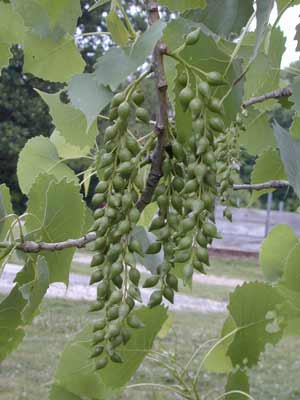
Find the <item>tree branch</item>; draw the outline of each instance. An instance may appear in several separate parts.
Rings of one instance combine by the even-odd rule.
[[[290,186],[289,182],[285,181],[268,181],[270,182],[266,182],[258,184],[249,184],[233,185],[233,189],[236,190],[255,190],[274,189],[286,188]]]
[[[285,88],[279,89],[278,89],[274,91],[267,93],[263,95],[252,98],[246,101],[242,104],[242,108],[246,109],[247,108],[255,104],[263,102],[267,100],[273,99],[277,99],[285,97],[290,97],[293,93],[292,89],[288,87]]]
[[[137,208],[141,211],[151,202],[154,192],[162,176],[162,167],[165,156],[165,149],[168,139],[168,102],[167,89],[168,87],[164,69],[164,63],[163,58],[167,51],[166,45],[160,40],[156,45],[153,54],[153,62],[156,79],[157,92],[159,105],[159,110],[157,114],[156,123],[157,143],[151,158],[151,169],[146,184],[145,188],[141,196],[136,205]],[[160,19],[157,1],[150,1],[146,1],[148,12],[148,19],[150,25],[154,23]]]

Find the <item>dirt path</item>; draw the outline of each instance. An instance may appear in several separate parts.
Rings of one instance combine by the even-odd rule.
[[[54,298],[60,298],[72,300],[77,300],[94,301],[96,297],[96,287],[89,287],[89,277],[87,276],[70,273],[70,283],[67,289],[64,284],[52,284],[45,297]],[[170,306],[170,309],[178,311],[187,310],[202,313],[221,313],[226,312],[227,303],[223,302],[215,301],[203,298],[198,298],[185,295],[177,294],[175,300],[175,304]],[[13,264],[8,264],[5,269],[1,277],[0,284],[0,293],[6,294],[11,290],[16,273],[20,270],[20,266]],[[144,302],[147,302],[152,291],[148,289],[142,289],[142,295]]]

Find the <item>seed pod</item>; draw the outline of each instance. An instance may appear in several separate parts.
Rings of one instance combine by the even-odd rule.
[[[127,178],[131,175],[133,168],[133,166],[131,162],[127,161],[120,164],[117,170],[117,171],[123,178]]]
[[[216,226],[213,224],[209,222],[208,222],[203,225],[203,230],[204,234],[212,238],[219,238],[218,232]]]
[[[133,268],[137,267],[136,266],[136,259],[134,255],[132,253],[128,252],[125,255],[124,260],[125,264],[132,267]]]
[[[192,247],[193,241],[193,237],[191,236],[186,236],[181,239],[178,244],[177,247],[178,250],[182,250],[191,249]]]
[[[197,134],[202,135],[204,131],[205,126],[204,121],[202,118],[197,118],[197,119],[193,121],[192,125],[193,131]]]
[[[220,133],[224,132],[225,128],[225,126],[224,122],[221,118],[217,117],[214,117],[209,119],[209,127],[215,131]]]
[[[116,276],[112,278],[112,281],[117,288],[122,289],[123,281],[122,277],[120,276],[122,275],[116,275]]]
[[[159,217],[154,218],[151,223],[149,229],[150,232],[160,229],[165,226],[165,218],[161,216],[157,216]]]
[[[111,321],[117,319],[119,316],[119,307],[118,305],[114,305],[112,306],[106,310],[106,316],[108,321]]]
[[[171,235],[171,234],[170,230],[168,226],[166,226],[160,229],[161,230],[156,230],[155,235],[156,233],[157,238],[161,241],[165,241],[169,239]]]
[[[212,71],[206,75],[207,81],[211,86],[219,86],[226,85],[227,83],[220,73],[216,71]]]
[[[198,183],[196,179],[195,179],[188,181],[185,185],[183,192],[183,193],[187,194],[196,193],[198,189]]]
[[[140,217],[140,211],[135,207],[131,209],[128,216],[130,222],[134,224],[135,224],[139,221]]]
[[[119,335],[120,335],[121,329],[119,324],[115,323],[111,324],[110,324],[108,328],[107,335],[108,338],[111,339]]]
[[[161,250],[161,246],[162,246],[161,242],[156,241],[156,242],[150,244],[148,248],[147,249],[145,254],[146,254],[150,255],[159,253]]]
[[[93,328],[93,332],[96,332],[102,330],[106,327],[106,320],[103,318],[94,323]]]
[[[125,193],[122,197],[121,204],[122,202],[122,209],[123,207],[124,211],[126,211],[132,207],[133,202],[132,197],[130,193]]]
[[[202,198],[206,210],[211,211],[214,209],[215,203],[215,199],[213,194],[209,192],[205,192],[204,194],[203,192]]]
[[[108,187],[108,183],[104,181],[100,181],[97,185],[95,189],[95,192],[98,193],[105,193],[107,191]]]
[[[199,40],[200,36],[200,32],[201,32],[200,28],[197,28],[197,29],[191,32],[186,36],[185,43],[188,46],[195,45]]]
[[[120,243],[116,243],[118,244],[113,245],[110,249],[107,254],[107,260],[112,264],[117,261],[122,252],[122,246]]]
[[[105,200],[105,194],[101,193],[97,193],[93,196],[92,201],[92,206],[94,207],[98,207],[98,206],[103,204]]]
[[[136,329],[140,329],[145,327],[145,325],[137,316],[133,314],[129,314],[129,316],[127,318],[127,323],[131,328]]]
[[[122,273],[124,268],[122,262],[117,262],[113,264],[112,263],[111,272],[111,277],[113,278]]]
[[[103,174],[103,179],[106,181],[108,181],[111,177],[112,176],[114,171],[114,167],[113,165],[109,165],[108,167],[104,169]]]
[[[172,187],[175,191],[180,192],[183,190],[184,186],[184,181],[181,177],[175,176],[172,182]]]
[[[121,304],[119,310],[119,317],[121,320],[125,319],[131,310],[130,306],[129,305],[124,303],[125,304]]]
[[[162,168],[163,176],[169,176],[172,171],[172,163],[170,159],[165,159],[163,163]]]
[[[109,114],[108,116],[110,121],[113,121],[117,119],[118,117],[118,108],[116,107],[114,107],[110,109]]]
[[[194,218],[189,218],[189,217],[182,220],[179,226],[179,232],[184,233],[186,233],[194,229],[195,225],[196,225],[195,222]]]
[[[132,335],[129,329],[125,327],[123,327],[121,331],[122,340],[124,345],[126,345],[131,338]]]
[[[183,146],[181,145],[176,141],[175,140],[172,144],[172,149],[174,157],[180,162],[182,162],[184,161],[186,157],[185,153],[183,149]]]
[[[163,261],[157,268],[157,273],[161,275],[161,276],[165,275],[170,271],[171,267],[170,263],[167,261]],[[172,247],[173,249],[173,246]],[[166,254],[166,251],[165,252]]]
[[[136,286],[140,285],[139,284],[139,283],[141,276],[140,272],[136,269],[135,268],[131,268],[129,272],[129,278],[132,283]]]
[[[189,251],[183,251],[179,252],[175,255],[174,262],[177,263],[184,263],[190,260],[190,259],[192,255],[191,250]]]
[[[114,159],[114,155],[111,153],[104,153],[101,157],[99,165],[100,168],[102,169],[109,166],[113,163]]]
[[[120,149],[118,155],[118,157],[121,163],[123,162],[130,161],[132,159],[132,155],[130,151],[125,147],[125,148]]]
[[[192,268],[191,264],[187,264],[187,266],[186,264],[183,270],[183,277],[184,285],[185,285],[192,279],[193,273],[193,266]]]
[[[200,230],[197,234],[196,239],[197,243],[202,247],[206,248],[208,243],[206,238]]]
[[[96,345],[104,341],[105,337],[105,332],[104,330],[100,330],[100,331],[95,332],[93,336],[93,345]]]
[[[225,208],[223,212],[224,217],[227,218],[231,223],[233,219],[232,213],[229,208]]]
[[[121,203],[121,200],[122,198],[120,194],[113,194],[115,195],[111,195],[108,199],[108,205],[113,208],[117,208],[120,207]]]
[[[161,211],[164,213],[166,212],[169,206],[169,199],[167,195],[163,194],[164,195],[160,195],[157,199],[157,203]]]
[[[187,86],[179,92],[179,101],[184,111],[186,111],[190,103],[194,96],[193,90],[188,86]]]
[[[96,254],[95,254],[92,259],[91,263],[91,267],[96,267],[102,265],[105,260],[105,256],[102,254],[98,254],[100,253]]]
[[[107,366],[108,362],[108,358],[106,357],[105,357],[101,359],[96,362],[95,366],[95,370],[101,370],[105,368]]]
[[[115,220],[118,214],[118,211],[116,209],[109,207],[106,210],[106,217],[110,219],[111,220]]]
[[[197,270],[197,271],[201,273],[205,273],[203,264],[197,259],[195,257],[192,263],[193,268]]]
[[[94,219],[97,220],[102,217],[104,216],[105,210],[104,208],[99,208],[95,210],[94,213]]]
[[[139,254],[142,258],[144,256],[143,249],[140,243],[137,239],[131,238],[130,242],[128,247],[130,252]]]
[[[152,275],[151,277],[147,278],[145,282],[144,283],[143,288],[151,288],[157,285],[158,281],[159,283],[160,276],[156,275]]]
[[[117,129],[116,125],[111,125],[107,127],[105,131],[103,140],[105,144],[110,141],[115,139],[118,133],[118,129]]]
[[[216,163],[216,159],[214,153],[212,151],[208,151],[210,152],[205,153],[203,157],[203,162],[208,166],[212,167]]]
[[[196,97],[192,99],[192,100],[189,104],[189,106],[193,116],[193,119],[197,119],[201,113],[203,108],[203,104],[202,100],[198,97]]]
[[[130,114],[130,106],[128,102],[126,101],[125,101],[121,103],[118,108],[118,113],[119,117],[123,120],[127,120]]]
[[[113,98],[111,103],[112,107],[117,107],[122,103],[124,102],[126,97],[126,93],[122,92],[118,92],[120,93],[115,94]]]
[[[168,274],[166,278],[166,282],[169,287],[176,291],[178,291],[178,280],[174,275],[170,274]]]
[[[162,291],[160,290],[156,290],[158,291],[155,291],[151,294],[150,299],[148,305],[151,308],[153,308],[161,304],[162,300]]]
[[[177,214],[170,212],[169,212],[167,216],[167,222],[170,227],[176,230],[177,230],[179,222],[179,218]]]
[[[164,254],[167,259],[171,259],[173,258],[175,253],[174,244],[171,242],[165,242],[164,245]],[[167,263],[168,265],[168,272],[171,266]]]
[[[99,301],[101,302],[98,302],[90,306],[89,311],[90,312],[96,312],[102,310],[105,306],[105,302],[103,301]]]
[[[107,242],[105,238],[97,238],[94,243],[93,250],[96,251],[102,251],[102,250],[106,249],[107,245]]]
[[[130,222],[127,220],[125,220],[121,222],[118,227],[118,232],[122,235],[128,234],[130,232],[131,228]]]
[[[137,286],[130,285],[128,290],[128,294],[134,299],[141,303],[142,303],[142,299],[141,294],[139,288],[135,287]]]
[[[209,259],[208,250],[206,248],[198,247],[196,251],[196,256],[199,261],[204,264],[209,265]]]
[[[220,115],[223,115],[224,113],[224,108],[222,102],[218,99],[214,97],[212,97],[209,101],[207,105],[207,106],[209,109],[211,111]]]
[[[124,361],[122,357],[119,353],[115,352],[113,352],[110,356],[111,361],[115,363],[123,363]]]
[[[95,347],[90,357],[90,358],[94,358],[98,357],[102,354],[104,350],[104,346],[100,345],[99,345],[95,346]]]
[[[204,81],[202,81],[198,83],[198,90],[201,95],[202,95],[205,100],[208,100],[211,96],[211,91],[210,87],[208,83]]]
[[[104,275],[102,270],[100,270],[93,272],[91,275],[91,276],[89,284],[92,285],[95,283],[97,283],[103,280],[104,279]]]
[[[143,92],[139,90],[137,90],[133,92],[132,97],[133,102],[138,106],[139,106],[144,103],[145,99]]]
[[[171,199],[171,203],[175,210],[180,214],[182,214],[183,201],[182,198],[177,195],[172,195]]]
[[[134,156],[138,154],[140,150],[140,146],[136,139],[131,136],[127,135],[126,140],[126,146],[127,148]]]
[[[188,80],[186,72],[185,71],[183,72],[179,75],[177,79],[179,84],[183,87],[185,87],[187,84]]]
[[[136,116],[138,119],[146,124],[148,124],[150,119],[149,114],[147,110],[141,107],[138,107],[136,110]]]
[[[174,304],[174,293],[173,289],[169,287],[165,287],[163,291],[163,297],[165,297],[170,303]]]
[[[122,291],[114,291],[111,295],[109,300],[109,304],[112,305],[118,304],[122,301],[123,295]]]

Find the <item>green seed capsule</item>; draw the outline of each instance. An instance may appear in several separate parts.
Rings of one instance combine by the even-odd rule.
[[[107,309],[106,314],[107,320],[110,321],[117,319],[119,316],[119,306],[117,305],[113,305],[113,306]]]
[[[118,154],[119,159],[121,163],[123,162],[130,161],[132,159],[132,155],[130,151],[126,148],[122,148],[122,150],[121,148]]]
[[[115,139],[118,133],[118,129],[117,129],[116,125],[111,125],[106,128],[104,135],[104,140],[103,138],[104,143],[106,143],[110,141]]]
[[[208,243],[206,238],[200,230],[197,234],[196,239],[197,243],[202,247],[206,248]]]
[[[111,264],[115,263],[118,259],[122,252],[122,246],[120,243],[116,243],[118,244],[113,245],[110,249],[107,254],[107,259]]]
[[[104,169],[103,174],[103,179],[107,181],[110,179],[114,171],[114,167],[115,166],[112,165],[108,166],[108,167]]]
[[[180,214],[182,214],[183,202],[182,198],[177,195],[172,195],[171,199],[171,203],[175,210]]]
[[[197,271],[201,273],[205,273],[204,267],[202,263],[197,259],[195,258],[192,263],[193,268],[197,270]]]
[[[127,161],[120,164],[117,170],[118,173],[124,178],[129,178],[132,172],[133,168],[133,166],[131,162]]]
[[[143,249],[140,243],[137,239],[131,238],[130,242],[128,247],[130,252],[139,254],[142,258],[144,256]]]
[[[138,106],[139,106],[144,103],[145,99],[143,92],[139,91],[141,90],[137,90],[133,92],[132,97],[133,102]]]
[[[122,209],[123,207],[124,211],[126,211],[132,207],[133,202],[132,197],[130,193],[125,193],[122,197],[121,204],[122,202]]]
[[[186,236],[181,239],[178,244],[177,247],[178,250],[182,250],[191,249],[192,247],[193,241],[193,237],[191,236]]]
[[[94,216],[95,220],[97,220],[102,217],[104,216],[105,210],[104,208],[99,208],[94,211]]]
[[[165,159],[163,163],[162,169],[163,173],[163,177],[164,175],[165,177],[169,175],[172,171],[172,163],[170,159]]]
[[[215,203],[215,198],[213,194],[209,192],[205,192],[204,194],[203,192],[202,198],[206,210],[211,211],[214,209]]]
[[[230,221],[231,223],[233,219],[233,217],[232,213],[229,208],[225,208],[223,212],[224,217]]]
[[[164,213],[166,212],[169,206],[169,199],[167,195],[163,194],[164,195],[160,195],[157,199],[157,203],[161,211]]]
[[[111,354],[110,357],[111,361],[115,363],[123,363],[124,361],[122,357],[119,353],[115,352]]]
[[[148,124],[150,119],[149,114],[147,110],[141,107],[138,107],[136,110],[136,116],[138,119],[146,124]]]
[[[139,221],[140,217],[140,211],[136,208],[135,207],[131,209],[128,215],[129,221],[134,224],[135,224]]]
[[[126,146],[127,148],[134,156],[138,154],[140,150],[140,146],[136,139],[131,136],[127,135],[126,140]]]
[[[145,254],[149,254],[150,255],[159,253],[161,250],[162,245],[161,242],[156,241],[158,242],[151,243],[147,249]]]
[[[101,193],[97,193],[93,196],[92,201],[92,206],[95,207],[101,206],[104,203],[105,199],[105,194]]]
[[[220,73],[215,71],[212,71],[206,75],[207,81],[211,86],[219,86],[226,85],[227,83]]]
[[[89,284],[92,285],[95,283],[101,282],[104,278],[104,275],[102,270],[100,270],[93,272],[91,275],[91,276]]]
[[[110,109],[109,116],[109,120],[112,121],[116,120],[118,117],[118,108],[116,107],[114,107]]]
[[[107,295],[109,290],[109,282],[105,280],[100,283],[97,288],[97,299],[100,300],[104,299]]]
[[[101,359],[96,362],[95,366],[95,370],[101,370],[105,368],[108,364],[108,359],[109,358],[105,357]]]
[[[192,268],[191,264],[187,264],[187,266],[186,264],[183,270],[183,280],[185,285],[192,279],[193,273],[193,266]]]
[[[222,115],[224,114],[224,108],[221,101],[219,99],[212,97],[209,101],[207,105],[207,106],[209,109],[211,111],[217,114]]]
[[[172,289],[176,291],[178,291],[178,280],[174,275],[170,274],[168,274],[166,278],[166,282],[168,286]]]
[[[195,225],[196,225],[195,222],[194,218],[186,218],[182,220],[179,226],[179,231],[183,233],[186,233],[194,229]]]
[[[102,254],[95,254],[92,259],[91,263],[91,267],[96,267],[102,265],[105,260],[105,256]]]
[[[109,339],[111,339],[117,337],[119,334],[120,336],[121,329],[119,324],[111,324],[108,328],[107,335]]]
[[[108,183],[104,181],[102,181],[98,183],[95,189],[95,192],[98,193],[105,193],[108,189]]]
[[[188,194],[189,194],[197,192],[199,186],[197,180],[195,179],[188,181],[185,185],[183,192],[183,193]]]
[[[112,281],[117,288],[122,289],[123,284],[123,280],[121,276],[120,275],[116,275],[116,276],[112,278]]]
[[[136,260],[135,256],[131,253],[126,253],[124,260],[125,264],[127,264],[127,265],[132,267],[133,268],[137,267],[136,266]]]
[[[205,123],[204,125],[204,120],[201,118],[197,118],[197,119],[193,121],[192,125],[193,131],[197,134],[198,134],[202,136],[203,132],[204,134]]]
[[[196,251],[196,256],[199,261],[204,264],[209,265],[209,259],[208,250],[206,248],[198,247]]]
[[[204,153],[203,160],[203,161],[206,165],[211,167],[211,166],[215,165],[216,161],[216,159],[215,154],[211,151],[210,151],[205,154]]]
[[[106,210],[106,217],[110,219],[111,220],[115,220],[118,214],[118,211],[114,208],[108,207]]]
[[[129,278],[132,283],[137,286],[139,285],[139,283],[141,276],[140,272],[136,269],[135,268],[131,268],[129,272]]]
[[[221,133],[224,132],[225,128],[225,126],[224,121],[220,118],[218,117],[214,117],[209,119],[209,127],[217,132]]]
[[[197,28],[197,29],[191,32],[186,36],[185,43],[187,46],[191,46],[196,44],[199,40],[200,36],[200,32],[201,32],[200,28]]]
[[[210,237],[213,238],[219,238],[218,232],[216,226],[213,224],[209,222],[208,222],[203,225],[203,231],[205,235]]]
[[[170,230],[168,226],[166,226],[162,228],[158,230],[157,229],[155,233],[157,237],[160,241],[168,241],[166,240],[170,239],[171,234]]]
[[[208,100],[211,96],[211,91],[210,87],[208,83],[204,81],[202,81],[198,83],[198,90],[201,95],[202,95],[205,100]]]
[[[115,94],[113,98],[111,103],[112,107],[117,107],[122,103],[125,101],[126,95],[124,92],[120,92],[116,94]]]
[[[119,175],[115,175],[112,181],[113,187],[116,192],[120,192],[124,189],[126,185],[126,181]]]
[[[141,294],[139,288],[135,287],[137,286],[130,285],[128,291],[128,293],[130,296],[131,297],[141,303],[142,303],[142,299]]]
[[[112,305],[118,304],[122,301],[123,295],[122,291],[114,291],[111,295],[109,300],[109,304]]]
[[[129,339],[130,341],[132,335],[129,329],[123,327],[122,330],[121,334],[124,346],[125,345],[129,342]]]
[[[157,216],[159,217],[154,218],[151,223],[149,229],[150,232],[160,229],[165,226],[165,218],[161,216]]]
[[[118,230],[119,234],[124,235],[129,233],[131,229],[131,226],[129,221],[127,220],[122,221],[119,225],[118,228]]]
[[[101,157],[99,167],[102,169],[111,165],[114,161],[114,155],[111,153],[104,153]]]
[[[183,87],[185,87],[187,84],[188,80],[186,72],[185,71],[183,72],[179,75],[177,79],[178,79],[178,83]]]
[[[157,268],[157,273],[161,275],[162,276],[166,275],[170,270],[171,268],[171,264],[167,261],[163,261]],[[173,244],[172,247],[173,249]],[[165,252],[166,254],[166,251]]]
[[[194,119],[197,119],[201,113],[203,108],[203,104],[202,100],[198,97],[195,97],[189,104],[190,109],[192,113]]]
[[[90,358],[94,358],[98,357],[102,354],[104,350],[104,346],[98,345],[96,346],[95,347],[90,357]]]
[[[119,310],[119,317],[121,320],[125,319],[131,310],[130,306],[129,305],[124,303],[125,304],[121,304]]]
[[[193,90],[188,86],[187,86],[179,92],[179,101],[184,111],[186,111],[190,103],[194,96]]]
[[[136,329],[140,329],[145,327],[145,325],[136,315],[132,314],[130,314],[127,319],[127,323],[131,328]]]
[[[154,275],[146,279],[146,281],[144,283],[143,288],[151,288],[157,285],[158,281],[159,283],[160,276],[156,275]]]
[[[150,299],[148,305],[151,308],[153,308],[161,304],[162,300],[162,291],[160,290],[156,290],[158,291],[155,291],[151,294]]]
[[[111,277],[113,278],[121,274],[122,273],[124,268],[122,262],[115,262],[117,263],[113,263],[111,269]]]
[[[90,312],[96,312],[102,310],[105,306],[105,302],[103,301],[99,301],[101,302],[98,302],[90,306],[89,311]]]
[[[184,186],[184,179],[180,177],[176,176],[175,176],[172,182],[172,187],[175,191],[180,192],[183,190]]]
[[[94,333],[93,338],[93,345],[96,345],[104,341],[105,337],[105,333],[102,329],[101,331],[98,331]]]
[[[119,117],[123,120],[127,120],[130,114],[130,106],[128,102],[126,101],[125,101],[121,103],[118,108],[118,113]]]
[[[175,263],[184,263],[190,260],[190,259],[192,255],[191,250],[189,251],[181,251],[176,254],[174,260]]]
[[[172,149],[174,157],[180,162],[182,162],[186,159],[186,155],[183,149],[183,146],[176,141],[175,140],[172,144]]]
[[[106,327],[106,320],[103,318],[99,320],[94,323],[93,328],[93,332],[96,332],[102,330]]]

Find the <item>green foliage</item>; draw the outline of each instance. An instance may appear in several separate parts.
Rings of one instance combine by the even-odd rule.
[[[189,9],[201,8],[205,8],[206,6],[206,0],[160,0],[157,2],[162,5],[167,6],[170,11],[178,11],[182,12]]]

